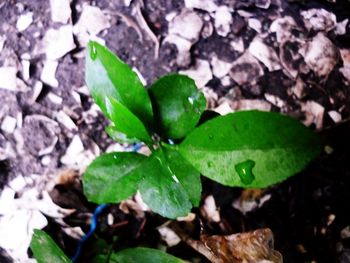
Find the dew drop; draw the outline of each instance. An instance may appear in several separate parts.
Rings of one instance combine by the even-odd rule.
[[[207,165],[210,169],[210,167],[213,167],[214,163],[210,161],[208,163],[207,161]]]
[[[92,60],[95,60],[97,56],[97,52],[96,47],[95,45],[92,45],[92,47],[90,51],[90,56]]]
[[[191,105],[195,104],[194,103],[194,101],[192,97],[188,97],[188,100]]]
[[[255,162],[251,160],[246,160],[246,161],[239,163],[235,165],[235,169],[239,176],[242,183],[247,185],[252,183],[255,179],[255,177],[252,171],[253,167],[255,166]]]

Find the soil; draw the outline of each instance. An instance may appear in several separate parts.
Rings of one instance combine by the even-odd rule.
[[[220,222],[214,223],[204,217],[199,208],[193,210],[197,217],[191,224],[179,223],[182,227],[195,229],[190,234],[193,239],[198,239],[201,232],[210,235],[226,235],[268,227],[273,231],[275,249],[282,253],[284,262],[350,262],[350,172],[349,168],[350,158],[350,77],[342,72],[350,67],[350,23],[346,23],[343,34],[336,31],[337,25],[346,19],[350,19],[350,1],[301,1],[297,0],[243,1],[213,0],[216,5],[227,7],[232,15],[232,22],[225,36],[215,27],[215,13],[196,8],[192,11],[204,22],[197,40],[190,41],[189,60],[178,61],[180,51],[176,44],[164,40],[170,36],[171,17],[180,14],[185,7],[184,1],[159,0],[127,1],[93,1],[73,0],[70,4],[72,12],[67,24],[77,25],[85,5],[95,6],[104,11],[109,20],[109,25],[96,34],[111,50],[139,72],[147,84],[168,72],[185,72],[198,66],[198,59],[209,63],[209,72],[199,79],[209,79],[201,88],[205,94],[212,110],[226,103],[234,110],[258,108],[267,105],[269,111],[278,111],[296,118],[321,134],[325,140],[329,151],[323,153],[302,172],[279,184],[257,192],[225,187],[202,177],[203,188],[201,208],[206,197],[213,195],[221,218]],[[27,185],[16,193],[16,198],[20,198],[25,189],[36,188],[42,191],[48,183],[55,186],[49,195],[57,205],[63,208],[73,208],[77,211],[63,219],[68,226],[80,226],[85,233],[89,228],[89,219],[96,206],[87,202],[82,193],[80,178],[82,172],[93,157],[113,147],[127,148],[113,142],[104,131],[107,121],[95,108],[90,96],[84,87],[84,47],[74,33],[74,47],[56,60],[59,64],[54,75],[58,83],[56,87],[41,77],[46,59],[44,50],[38,50],[48,29],[53,28],[58,29],[64,24],[51,21],[50,1],[0,1],[0,40],[5,39],[0,58],[0,67],[15,67],[18,90],[0,89],[0,125],[8,115],[16,119],[16,128],[10,131],[0,130],[0,189],[5,189],[16,176],[27,178]],[[88,262],[96,247],[97,236],[119,248],[135,246],[145,246],[162,248],[174,255],[192,262],[208,262],[206,258],[195,251],[183,242],[168,248],[156,229],[167,220],[148,212],[141,216],[123,212],[118,205],[110,205],[99,219],[97,234],[85,243],[80,262]],[[256,59],[258,70],[249,63],[242,71],[247,73],[247,80],[238,80],[234,70],[215,75],[214,57],[233,65],[258,37],[273,50],[279,61],[275,70],[271,70],[268,64]],[[307,54],[300,52],[302,46],[311,48],[309,44],[321,33],[332,43],[335,55],[329,50],[329,57],[314,64],[307,62]],[[46,214],[48,224],[45,229],[70,257],[74,255],[78,241],[62,230],[62,225]],[[271,25],[277,18],[289,17],[294,17],[293,36],[285,42],[277,40],[280,32],[272,32]],[[318,25],[325,24],[319,28],[307,24],[301,14],[312,9],[327,11],[324,19],[318,20]],[[75,135],[79,137],[84,149],[72,152],[84,161],[68,162],[63,160]],[[16,24],[20,16],[33,11],[33,22],[21,32]],[[257,208],[245,212],[232,203],[255,202]],[[0,262],[13,262],[5,250],[0,247]],[[69,126],[57,116],[62,111],[72,120],[73,128]],[[139,9],[148,29],[138,21],[135,12]],[[29,78],[25,77],[24,59],[30,62]],[[111,226],[107,224],[108,213],[112,215],[115,223]],[[330,30],[326,24],[332,22],[332,13],[337,20]],[[152,31],[159,44],[159,51],[148,30]],[[77,173],[69,174],[67,181],[62,175],[73,170]],[[37,95],[35,87],[39,83],[43,84]],[[263,3],[271,3],[267,9],[259,7]],[[231,42],[242,39],[242,47]],[[281,31],[288,32],[288,25]],[[253,26],[255,20],[260,29]],[[28,180],[39,176],[40,180]],[[349,52],[347,58],[343,52]],[[51,95],[56,95],[56,101]]]

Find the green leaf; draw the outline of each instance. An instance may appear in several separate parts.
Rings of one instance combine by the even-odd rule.
[[[141,173],[138,172],[138,169],[142,163],[147,157],[138,153],[130,152],[115,152],[102,155],[95,159],[88,167],[83,177],[83,185],[84,193],[88,200],[99,204],[106,203],[115,203],[124,200],[132,195],[137,191],[138,185],[141,179]]]
[[[132,71],[130,67],[122,61],[107,48],[91,40],[88,44],[87,49],[85,71],[85,80],[94,100],[106,116],[108,116],[108,114],[105,103],[105,97],[112,97],[127,108],[147,125],[151,125],[153,121],[153,117],[152,106],[146,90],[143,86],[136,73]]]
[[[138,138],[133,138],[129,137],[125,134],[121,132],[112,124],[112,125],[107,126],[105,129],[106,132],[112,139],[121,143],[127,143],[129,144],[141,142],[140,141]]]
[[[110,118],[114,124],[114,131],[118,131],[123,134],[128,138],[136,138],[142,141],[151,144],[152,140],[147,131],[143,123],[130,111],[124,106],[116,100],[112,98],[106,98],[106,106],[108,114]]]
[[[206,107],[206,101],[204,96],[201,91],[198,90],[193,80],[187,76],[175,74],[171,74],[161,78],[152,85],[149,90],[150,96],[151,96],[154,109],[156,123],[159,125],[158,129],[163,137],[176,139],[184,137],[188,133],[195,127],[202,113]]]
[[[161,150],[153,152],[149,159],[142,164],[142,168],[144,177],[139,186],[139,189],[143,200],[153,211],[165,217],[174,218],[185,216],[190,212],[192,206],[187,193],[174,172],[169,166]]]
[[[199,205],[201,198],[201,193],[202,189],[200,177],[200,173],[190,164],[176,151],[168,146],[163,148],[166,158],[170,168],[174,173],[184,188],[187,193],[192,204],[196,207]]]
[[[36,260],[40,263],[44,263],[48,262],[53,263],[66,263],[71,262],[71,261],[48,234],[41,230],[35,229],[32,238],[31,242],[30,247]]]
[[[193,166],[205,176],[225,185],[247,187],[265,187],[283,180],[300,171],[314,158],[320,153],[322,146],[320,138],[310,130],[294,119],[277,113],[253,111],[242,111],[215,118],[201,125],[188,135],[180,145],[178,150]]]
[[[110,262],[117,263],[153,263],[157,262],[162,263],[183,263],[185,262],[171,255],[156,249],[155,249],[139,247],[137,248],[132,248],[123,250],[116,253],[113,253],[110,258]]]

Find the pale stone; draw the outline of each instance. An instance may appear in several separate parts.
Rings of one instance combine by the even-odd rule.
[[[44,62],[44,66],[41,75],[41,81],[52,87],[57,88],[59,84],[58,81],[55,76],[56,75],[56,71],[58,66],[58,62],[56,61],[51,60],[47,60]]]
[[[275,71],[281,69],[281,65],[280,64],[279,59],[274,49],[266,45],[261,38],[257,37],[251,42],[251,43],[248,49],[250,53],[265,65],[269,70],[270,71]]]
[[[13,133],[16,127],[17,122],[16,118],[12,117],[8,115],[6,115],[2,122],[1,126],[1,130],[2,130],[7,133]]]
[[[29,12],[25,14],[22,14],[18,19],[16,25],[17,30],[20,32],[24,31],[30,26],[33,21],[33,12]]]
[[[16,76],[17,72],[17,68],[15,67],[0,67],[0,88],[12,91],[16,91],[17,89],[17,80]]]
[[[187,70],[180,71],[179,73],[182,74],[186,75],[192,78],[195,82],[198,88],[201,88],[205,86],[212,78],[213,77],[209,62],[205,60],[197,59],[194,67]]]
[[[66,24],[71,16],[71,13],[70,0],[50,0],[51,16],[52,21],[57,22],[64,24]]]

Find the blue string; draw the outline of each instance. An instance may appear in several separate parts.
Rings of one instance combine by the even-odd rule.
[[[79,241],[76,253],[71,259],[74,263],[79,258],[84,242],[93,234],[96,229],[97,225],[97,219],[98,217],[103,211],[107,206],[107,204],[101,204],[103,205],[99,205],[95,210],[93,216],[91,220],[90,229],[86,235]]]

